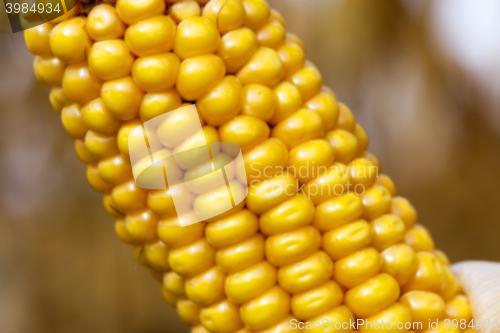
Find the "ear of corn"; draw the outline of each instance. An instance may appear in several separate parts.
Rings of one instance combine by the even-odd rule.
[[[136,260],[151,270],[153,277],[162,283],[162,295],[194,332],[292,332],[290,321],[303,322],[308,331],[324,331],[313,323],[324,321],[343,322],[359,318],[374,322],[422,322],[424,332],[457,332],[461,329],[428,328],[429,321],[449,319],[471,320],[471,312],[468,303],[444,253],[436,249],[428,231],[417,222],[417,213],[407,199],[397,196],[395,186],[389,177],[378,173],[379,161],[367,151],[368,138],[348,107],[338,102],[334,93],[323,85],[319,71],[305,59],[303,43],[295,36],[286,33],[283,18],[262,0],[179,0],[120,0],[92,6],[86,17],[74,11],[60,22],[43,24],[26,32],[26,47],[36,55],[34,67],[38,80],[52,86],[50,101],[60,115],[64,127],[74,140],[78,157],[86,164],[89,183],[95,190],[104,194],[104,208],[114,218],[117,237],[133,247]],[[179,218],[189,219],[193,216],[176,216],[171,189],[145,190],[135,184],[129,159],[128,139],[133,129],[150,119],[180,107],[184,103],[196,103],[206,141],[225,141],[240,145],[248,179],[252,180],[245,202],[223,216],[180,228]],[[157,153],[170,155],[175,133],[163,132],[159,127],[157,135],[158,145],[168,147]],[[186,206],[192,205],[193,189],[178,187]],[[359,326],[359,332],[374,332],[379,330]],[[211,200],[203,203],[210,210]],[[414,332],[404,327],[400,332]]]

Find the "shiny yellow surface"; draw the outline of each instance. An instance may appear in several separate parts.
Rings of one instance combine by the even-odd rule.
[[[264,241],[264,237],[260,234],[251,237],[246,240],[222,249],[217,250],[215,257],[215,260],[217,264],[222,271],[229,274],[237,272],[249,267],[263,260],[265,248]]]
[[[269,48],[263,47],[259,47],[245,65],[238,71],[237,76],[244,85],[249,84],[262,84],[272,88],[273,87],[280,82],[284,74],[284,68],[277,52]]]
[[[317,287],[302,293],[293,295],[291,304],[292,308],[292,312],[298,319],[306,320],[316,316],[338,306],[342,303],[344,295],[340,286],[335,282],[331,280]]]
[[[314,224],[320,231],[325,232],[341,226],[357,219],[361,216],[363,209],[361,198],[353,194],[345,194],[331,199],[320,204],[316,208],[316,213],[314,216]]]
[[[443,267],[441,263],[434,254],[427,252],[420,252],[416,254],[417,260],[417,268],[409,280],[403,287],[404,291],[418,290],[431,291],[433,292],[439,290],[443,274]]]
[[[259,228],[257,216],[248,210],[244,209],[236,213],[220,220],[208,224],[205,230],[205,235],[209,243],[216,248],[222,248],[236,244],[256,234]]]
[[[99,41],[122,38],[125,32],[125,24],[123,23],[118,15],[117,10],[112,6],[108,4],[101,4],[96,6],[92,9],[87,17],[87,21],[86,28],[89,35],[94,41]]]
[[[225,63],[228,73],[235,73],[252,57],[258,46],[258,42],[257,37],[254,32],[247,28],[241,28],[229,32],[222,37],[220,45],[217,54]]]
[[[318,139],[316,140],[311,140],[297,146],[290,150],[289,162],[288,163],[289,169],[295,173],[296,178],[302,183],[306,183],[315,178],[317,174],[323,170],[326,170],[332,163],[334,159],[334,151],[326,140]]]
[[[251,116],[262,120],[267,121],[273,117],[277,103],[276,98],[272,90],[268,87],[263,85],[257,84],[250,84],[243,87],[242,98],[243,98],[242,107],[241,113],[245,115]]]
[[[179,93],[185,100],[192,101],[201,97],[213,88],[224,78],[225,72],[225,68],[224,64],[220,58],[214,55],[202,55],[184,60],[181,64],[177,80],[177,88]]]
[[[181,0],[183,1],[178,1],[170,5],[168,9],[169,14],[176,23],[178,23],[188,18],[193,17],[200,16],[201,12],[200,5],[197,1],[193,0]]]
[[[375,275],[380,272],[382,264],[382,260],[378,251],[373,248],[369,247],[367,248],[356,252],[337,261],[335,265],[333,278],[342,286],[348,288],[352,288],[364,282]]]
[[[276,286],[250,301],[242,305],[240,311],[241,318],[246,327],[252,330],[256,330],[265,328],[277,323],[289,313],[291,305],[290,295],[278,286]]]
[[[302,104],[302,98],[298,89],[292,84],[288,82],[283,82],[276,86],[273,90],[275,95],[276,107],[272,117],[269,122],[274,125],[277,124],[298,110]]]
[[[289,157],[289,153],[287,148],[281,140],[274,138],[270,138],[247,152],[243,156],[247,179],[249,184],[256,184],[263,179],[270,178],[284,170],[288,162]]]
[[[182,59],[201,55],[214,53],[218,50],[220,41],[220,36],[216,26],[213,22],[205,17],[192,17],[184,20],[178,25],[174,46],[174,52]]]
[[[24,35],[26,45],[29,51],[35,55],[42,56],[51,56],[52,52],[49,41],[50,37],[50,33],[54,26],[50,23],[45,23],[29,29],[25,30]]]
[[[251,300],[273,287],[277,281],[277,269],[267,261],[262,261],[257,264],[235,273],[228,275],[225,281],[225,293],[230,301],[236,304],[241,304]]]
[[[159,15],[138,22],[127,28],[124,39],[130,51],[138,57],[168,52],[173,48],[175,39],[176,29],[176,24],[169,16]]]
[[[69,63],[77,63],[86,60],[87,55],[92,44],[92,41],[86,30],[86,18],[82,17],[74,17],[59,24],[50,32],[50,48],[55,56],[64,62]]]
[[[122,21],[126,23],[127,25],[131,25],[136,22],[158,15],[162,14],[165,10],[165,2],[162,0],[147,0],[138,2],[133,0],[117,0],[116,5],[117,12]]]
[[[131,120],[137,116],[142,98],[144,94],[130,76],[129,76],[118,79],[105,82],[101,90],[101,97],[108,110],[117,118],[124,121]]]
[[[311,226],[307,226],[295,230],[272,236],[266,239],[265,250],[267,260],[272,264],[278,267],[282,267],[302,259],[317,251],[321,244],[321,235],[315,227]]]
[[[215,266],[210,269],[200,274],[187,279],[185,283],[185,290],[186,294],[192,301],[201,306],[205,306],[210,305],[224,298],[224,288],[225,274]]]
[[[166,91],[174,86],[177,75],[180,65],[180,59],[173,53],[163,53],[160,54],[142,57],[139,58],[134,62],[132,70],[132,77],[139,87],[144,91],[152,93]]]
[[[109,111],[104,104],[101,98],[97,98],[84,105],[81,110],[81,117],[83,122],[87,128],[96,132],[104,134],[111,135],[116,134],[121,125],[121,121],[115,118]]]
[[[382,251],[400,242],[404,239],[406,230],[403,221],[398,216],[394,215],[388,214],[379,217],[371,222],[373,232],[372,245],[380,251]]]
[[[324,130],[321,118],[316,112],[306,109],[300,109],[300,110],[278,123],[272,130],[272,136],[281,140],[284,142],[288,149],[291,149],[300,144],[310,140],[322,137]]]
[[[311,223],[314,215],[315,208],[311,200],[304,195],[299,194],[287,200],[261,215],[259,221],[260,231],[267,235],[274,235],[289,231],[307,225]]]
[[[327,232],[323,235],[323,242],[322,247],[335,261],[348,255],[369,245],[371,241],[373,232],[369,223],[364,220],[357,220],[346,225]]]
[[[82,63],[73,65],[69,65],[64,73],[62,85],[65,94],[72,102],[83,104],[98,97],[100,93],[102,82],[95,75],[91,73],[86,63]]]

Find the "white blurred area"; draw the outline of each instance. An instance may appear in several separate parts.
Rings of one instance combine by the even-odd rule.
[[[383,171],[393,178],[401,195],[409,198],[418,209],[420,222],[430,230],[438,247],[443,250],[455,261],[470,259],[500,260],[498,249],[499,224],[500,150],[500,0],[267,0],[286,18],[287,30],[299,36],[305,44],[307,57],[320,69],[325,83],[335,91],[339,99],[350,107],[370,137],[370,150],[380,158]],[[33,57],[25,48],[22,33],[4,33],[0,31],[0,332],[18,333],[33,332],[187,332],[175,313],[161,299],[158,286],[143,268],[135,272],[131,249],[118,241],[113,229],[113,222],[102,209],[101,194],[94,193],[86,181],[84,165],[77,159],[71,140],[62,128],[59,115],[52,109],[48,100],[49,88],[37,82],[33,70]]]

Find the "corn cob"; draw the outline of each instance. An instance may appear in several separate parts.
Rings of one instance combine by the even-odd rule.
[[[60,114],[64,128],[74,140],[78,157],[87,165],[87,178],[92,187],[103,194],[104,209],[115,219],[115,230],[120,240],[133,246],[135,260],[150,269],[154,278],[162,283],[162,294],[167,303],[177,308],[180,317],[195,333],[292,332],[291,322],[304,323],[304,331],[324,331],[313,323],[325,320],[342,323],[360,318],[371,322],[422,323],[422,332],[470,332],[467,327],[446,329],[442,325],[445,318],[469,323],[472,317],[469,305],[444,253],[436,249],[428,231],[417,222],[417,213],[407,199],[397,196],[395,186],[389,177],[378,173],[379,161],[368,151],[368,137],[347,106],[338,102],[334,93],[323,85],[320,73],[305,57],[303,44],[296,36],[286,33],[284,19],[263,0],[180,0],[118,0],[75,10],[56,20],[25,31],[26,46],[35,56],[35,73],[40,82],[53,86],[48,99]],[[144,122],[193,102],[197,107],[207,142],[225,141],[238,144],[242,150],[247,176],[255,181],[249,185],[246,201],[223,216],[186,227],[180,227],[170,190],[146,190],[137,186],[132,176],[128,142],[131,131]],[[428,322],[440,319],[440,328],[428,328]],[[185,188],[186,205],[192,205],[190,190]],[[379,330],[361,325],[358,332],[374,332]],[[326,171],[314,173],[319,168],[342,171],[334,175]],[[397,331],[414,332],[412,325]],[[343,190],[338,193],[330,190],[338,185]],[[291,170],[307,169],[306,175]],[[157,136],[169,135],[159,128]],[[352,327],[332,330],[350,332]]]

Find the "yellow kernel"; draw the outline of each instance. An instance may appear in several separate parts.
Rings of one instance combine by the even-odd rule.
[[[84,139],[85,145],[89,152],[94,155],[102,158],[107,157],[114,155],[118,152],[116,141],[116,137],[112,136],[103,135],[93,131],[87,131]]]
[[[288,164],[289,170],[293,170],[296,177],[302,184],[310,181],[322,170],[326,170],[333,163],[334,157],[334,153],[330,145],[326,140],[316,139],[301,144],[293,148],[290,152],[290,156]]]
[[[176,33],[176,26],[174,21],[168,16],[160,15],[139,21],[127,28],[124,39],[130,51],[139,57],[151,55],[168,52],[173,49]]]
[[[224,272],[229,274],[242,270],[258,263],[264,259],[264,238],[261,234],[257,234],[241,242],[219,250],[216,253],[215,260],[220,269]]]
[[[321,236],[318,230],[313,226],[308,226],[300,228],[280,234],[271,236],[266,239],[265,248],[266,257],[269,262],[275,266],[280,267],[285,266],[303,259],[317,251],[321,244]]]
[[[132,172],[129,161],[120,154],[103,159],[101,159],[98,164],[98,168],[99,174],[104,181],[111,184],[117,184],[129,179],[132,177]]]
[[[332,281],[329,281],[321,285],[305,292],[293,295],[291,305],[293,314],[298,318],[304,320],[310,319],[338,306],[342,303],[344,295],[342,290],[336,282]]]
[[[115,220],[115,231],[118,237],[125,243],[131,245],[136,245],[140,243],[130,235],[126,229],[125,223],[125,219],[121,218]]]
[[[182,62],[180,67],[176,86],[179,93],[186,101],[193,101],[198,99],[214,88],[225,76],[225,66],[221,59],[215,55],[202,55],[186,59]]]
[[[389,191],[385,188],[380,186],[373,186],[365,191],[362,197],[362,200],[364,209],[362,217],[368,220],[372,220],[383,215],[391,211],[392,198]]]
[[[220,41],[220,35],[214,23],[205,17],[192,17],[184,20],[178,25],[174,46],[174,52],[182,59],[188,58],[201,55],[214,53],[218,50]]]
[[[85,144],[83,140],[78,139],[76,140],[75,141],[75,150],[79,158],[83,163],[88,164],[94,164],[98,162],[99,158],[96,156],[92,154],[88,150],[85,146]]]
[[[143,244],[132,247],[134,248],[133,249],[133,254],[134,258],[136,261],[136,263],[141,265],[147,268],[149,268],[149,265],[144,255],[144,248]],[[139,240],[141,244],[142,243],[144,242]]]
[[[198,274],[215,265],[214,259],[215,255],[213,247],[203,238],[188,245],[170,250],[169,257],[169,262],[171,269],[183,276],[190,276]]]
[[[203,237],[204,223],[196,223],[182,227],[179,222],[180,219],[189,220],[190,218],[194,220],[197,217],[191,212],[179,216],[175,215],[169,218],[161,219],[158,224],[158,236],[166,245],[172,248],[176,248],[187,245]]]
[[[50,32],[50,47],[55,56],[65,63],[77,63],[83,61],[85,61],[92,42],[86,30],[86,18],[81,16],[75,17],[60,23]]]
[[[427,229],[424,226],[416,224],[414,228],[407,231],[405,237],[405,242],[413,248],[416,252],[420,252],[425,251],[432,252],[435,248],[435,246],[431,236]]]
[[[260,215],[278,205],[297,193],[298,187],[297,181],[290,173],[283,173],[275,177],[268,179],[256,184],[252,185],[248,188],[247,203],[247,208],[257,214]]]
[[[364,323],[359,326],[359,333],[376,333],[382,331],[392,331],[399,332],[416,333],[408,331],[405,327],[414,327],[411,314],[407,306],[406,305],[396,302],[391,305],[385,309],[367,318]],[[388,328],[387,322],[392,324],[392,328]],[[397,327],[398,323],[401,328]],[[376,324],[378,321],[379,325]],[[384,325],[381,324],[383,321]]]
[[[286,38],[286,32],[283,26],[279,22],[271,20],[260,28],[257,32],[257,36],[260,46],[268,47],[275,49],[282,45]]]
[[[130,76],[129,76],[118,79],[105,82],[102,87],[101,94],[102,101],[111,113],[117,118],[124,121],[131,120],[137,117],[141,101],[144,94]]]
[[[134,62],[132,70],[132,76],[137,85],[143,90],[151,93],[155,93],[170,89],[175,85],[180,64],[179,58],[173,53],[163,53],[154,55],[142,57],[139,58]]]
[[[205,235],[209,243],[216,248],[222,248],[236,244],[243,241],[256,234],[259,228],[257,216],[248,210],[244,209],[237,213],[216,221],[208,224],[205,230]]]
[[[243,97],[241,114],[251,116],[262,120],[267,122],[271,119],[275,111],[276,105],[276,99],[274,93],[270,88],[263,85],[255,84],[250,84],[243,87],[243,91],[242,95]]]
[[[237,76],[243,85],[250,84],[261,84],[272,88],[280,82],[283,76],[284,71],[282,62],[277,52],[269,48],[263,47],[259,47],[247,63],[237,72]]]
[[[160,271],[164,271],[169,270],[168,257],[169,248],[162,242],[157,240],[146,244],[144,250],[144,255],[148,263],[152,268]]]
[[[97,98],[89,102],[82,107],[81,112],[81,117],[83,122],[87,128],[93,131],[103,134],[111,135],[116,134],[119,128],[120,128],[121,122],[112,115],[103,103],[101,98]]]
[[[370,224],[363,220],[358,220],[341,227],[329,231],[323,235],[323,248],[334,260],[338,260],[369,245],[372,238],[372,232]]]
[[[168,304],[173,307],[175,307],[178,301],[178,297],[172,294],[164,287],[161,288],[162,295],[167,304]]]
[[[348,163],[352,161],[357,156],[358,152],[358,143],[356,137],[351,133],[345,130],[340,129],[338,130],[334,130],[329,132],[325,134],[325,139],[329,141],[335,153],[336,161],[343,163]]]
[[[276,125],[272,131],[272,136],[282,140],[289,149],[291,149],[300,144],[316,138],[320,138],[323,136],[324,130],[322,121],[319,115],[314,111],[306,109],[301,109]]]
[[[361,217],[363,209],[361,198],[354,194],[345,194],[334,198],[333,198],[320,204],[316,207],[316,213],[314,217],[314,225],[322,232],[328,231],[339,227],[349,222],[351,222]]]
[[[291,33],[287,33],[287,36],[286,41],[288,42],[292,42],[300,46],[303,50],[305,49],[304,46],[303,42],[301,41],[299,37]]]
[[[274,235],[286,232],[301,227],[305,226],[311,223],[314,217],[315,207],[311,200],[306,196],[302,194],[297,194],[260,216],[259,224],[261,232],[267,235]]]
[[[246,303],[241,306],[240,313],[241,318],[246,327],[252,330],[264,329],[277,323],[287,316],[290,310],[290,295],[277,285],[275,287]]]
[[[400,197],[395,197],[392,202],[391,214],[399,216],[403,221],[405,225],[408,230],[414,226],[417,221],[417,213],[415,209],[407,199]]]
[[[44,23],[31,28],[24,31],[24,35],[25,43],[29,51],[35,55],[40,56],[51,56],[52,52],[50,48],[50,43],[49,41],[50,37],[50,33],[54,26],[50,23]]]
[[[369,160],[365,158],[358,158],[350,162],[348,166],[350,171],[352,181],[355,186],[355,192],[360,193],[364,192],[360,190],[356,190],[357,186],[359,186],[365,190],[371,187],[375,181],[377,177],[378,173],[378,167]]]
[[[212,222],[231,215],[242,209],[245,205],[245,195],[247,191],[246,187],[244,187],[237,181],[230,181],[229,183],[196,197],[193,204],[193,209],[199,218],[208,222]],[[235,206],[232,206],[231,200],[228,194],[228,187],[229,187]]]
[[[443,265],[444,266],[448,266],[448,268],[451,264],[450,260],[449,259],[445,253],[442,251],[437,249],[433,251],[434,254]]]
[[[49,99],[52,106],[58,113],[60,113],[63,107],[70,105],[72,103],[70,99],[66,96],[62,88],[60,87],[52,87],[52,88],[49,95]]]
[[[457,278],[451,271],[449,267],[443,264],[443,277],[440,288],[439,287],[438,294],[442,297],[444,301],[448,301],[458,293],[461,286]]]
[[[417,268],[406,284],[402,287],[405,292],[413,290],[422,290],[435,292],[439,290],[444,272],[442,264],[440,262],[434,254],[427,252],[420,252],[416,254],[418,264]]]
[[[117,210],[124,213],[137,210],[146,207],[147,190],[138,187],[133,179],[131,179],[113,188],[112,195],[114,205]]]
[[[306,62],[305,66],[297,71],[287,78],[287,81],[291,82],[297,87],[301,94],[303,102],[308,100],[315,95],[320,92],[323,83],[321,75],[317,69],[313,65]]]
[[[120,39],[114,39],[112,40],[108,40],[95,43],[90,49],[88,56],[88,61],[90,69],[99,79],[106,80],[110,80],[122,77],[130,74],[134,61],[134,57],[128,49],[124,41]]]
[[[178,297],[184,297],[186,296],[185,289],[185,281],[184,277],[181,276],[175,272],[171,271],[166,273],[165,273],[163,277],[163,285],[169,292]]]
[[[204,327],[211,332],[230,333],[236,331],[243,326],[240,318],[239,307],[226,299],[207,307],[202,308],[200,315],[200,320]]]
[[[468,323],[472,317],[472,313],[470,305],[468,300],[466,296],[462,295],[458,295],[446,302],[445,309],[445,315],[450,318],[455,319],[459,321],[464,320]]]
[[[127,25],[131,25],[139,21],[164,13],[166,7],[164,0],[147,0],[138,2],[133,0],[117,0],[116,6],[117,12],[120,17]]]
[[[128,146],[129,137],[130,133],[136,128],[142,124],[139,120],[134,120],[126,122],[125,122],[121,124],[119,131],[118,129],[117,138],[117,143],[120,153],[124,154],[125,156],[129,156],[129,144]]]
[[[333,129],[337,123],[339,115],[339,109],[336,97],[332,94],[323,91],[311,98],[304,103],[303,107],[318,112],[318,113],[322,119],[324,125],[325,131],[329,131]]]
[[[228,73],[235,73],[251,58],[258,47],[258,43],[257,38],[254,32],[247,28],[240,28],[226,33],[222,38],[217,54],[225,63]]]
[[[93,40],[98,41],[121,38],[123,37],[125,30],[125,24],[121,20],[115,8],[108,4],[101,4],[94,7],[87,16],[86,28],[89,35]]]
[[[186,19],[192,17],[200,16],[201,14],[200,4],[196,1],[192,0],[182,0],[173,3],[169,6],[168,10],[169,14],[172,18],[177,24]]]
[[[111,190],[112,186],[104,181],[99,175],[98,170],[96,165],[89,165],[88,164],[86,173],[87,179],[92,188],[96,191],[102,193],[107,192]]]
[[[236,144],[240,147],[242,152],[245,152],[253,148],[257,145],[265,141],[269,136],[270,130],[267,124],[263,121],[250,116],[238,116],[218,128],[220,137],[223,142],[231,142]]]
[[[234,30],[242,26],[245,20],[245,9],[241,1],[237,0],[211,0],[203,9],[203,16],[207,18],[215,24],[222,35],[232,30]]]
[[[76,103],[83,104],[98,97],[102,86],[102,81],[93,74],[90,71],[86,63],[82,63],[70,65],[66,68],[63,79],[62,85],[65,95],[71,100]]]
[[[242,304],[255,298],[271,288],[276,284],[277,278],[276,268],[274,267],[266,261],[261,261],[255,265],[238,272],[228,275],[225,282],[225,293],[230,301],[237,304]]]
[[[366,133],[362,127],[358,124],[356,124],[354,132],[354,134],[357,140],[358,144],[358,155],[362,155],[366,150],[368,147],[369,143],[369,139]]]
[[[393,277],[385,273],[381,273],[365,282],[347,291],[345,298],[345,303],[353,312],[358,318],[365,318],[373,315],[390,305],[397,300],[400,294],[399,284],[397,282]]]
[[[362,283],[371,278],[380,272],[382,264],[382,260],[378,251],[374,248],[368,247],[368,248],[358,251],[341,259],[336,262],[334,272],[334,279],[341,285],[347,288],[352,288]]]
[[[317,316],[309,320],[304,322],[304,329],[301,331],[304,332],[323,333],[332,332],[332,327],[334,328],[333,332],[341,332],[343,331],[350,332],[349,323],[357,321],[349,308],[343,305],[335,308]],[[338,323],[342,326],[349,328],[346,330],[339,330],[335,329],[335,323]],[[329,324],[327,328],[320,325],[314,323],[316,322],[322,322],[324,319]]]
[[[417,258],[413,249],[409,246],[405,244],[401,244],[399,245],[394,245],[381,252],[383,262],[382,267],[382,272],[388,273],[396,279],[400,285],[404,284],[408,281],[415,271],[417,267]]]
[[[288,41],[281,45],[277,50],[284,67],[284,78],[289,76],[303,67],[305,62],[305,57],[304,50],[300,46],[293,42]]]
[[[162,92],[153,93],[149,93],[145,94],[141,102],[139,113],[140,118],[144,122],[151,119],[168,112],[174,110],[178,109],[182,104],[182,100],[179,94],[175,88],[172,88]]]
[[[180,184],[175,187],[163,190],[153,190],[148,192],[147,203],[149,208],[157,215],[163,217],[173,217],[176,213],[176,207],[180,208],[181,211],[187,211],[190,206],[191,206],[194,199],[194,195],[187,190],[186,186]],[[181,198],[184,200],[182,201],[176,199],[175,207],[172,197],[173,192],[179,199]]]
[[[404,239],[406,230],[403,222],[398,216],[389,214],[381,216],[370,223],[372,227],[373,232],[372,245],[379,250],[382,251],[390,247],[391,246],[401,242]]]
[[[352,133],[354,133],[356,125],[356,120],[353,114],[349,108],[344,104],[343,103],[339,103],[339,114],[338,121],[336,125],[335,129],[342,129]]]
[[[44,56],[39,56],[35,57],[34,66],[35,74],[38,80],[39,81],[47,85],[58,86],[62,84],[65,71],[66,67],[66,64],[56,57],[48,55]]]
[[[158,221],[156,217],[148,208],[144,210],[127,214],[126,219],[126,228],[130,235],[134,238],[138,240],[146,242],[151,241],[157,238],[156,228]]]
[[[423,323],[423,327],[426,328],[429,321],[433,322],[441,318],[444,313],[445,305],[443,299],[437,294],[425,291],[411,291],[402,295],[399,302],[406,305],[410,310],[413,321]]]
[[[329,280],[333,273],[334,265],[332,260],[324,251],[317,251],[309,257],[288,266],[282,267],[278,271],[278,281],[280,286],[286,291],[293,294],[304,292],[322,284]]]
[[[190,300],[186,299],[179,299],[176,305],[178,314],[182,321],[186,324],[192,326],[198,325],[200,322],[199,314],[200,310],[199,306]]]
[[[205,306],[210,305],[224,298],[224,288],[225,274],[218,268],[215,266],[200,274],[187,279],[185,283],[185,291],[190,300],[201,306]]]
[[[260,181],[274,176],[278,173],[281,173],[286,167],[288,162],[289,154],[288,150],[284,143],[280,140],[275,138],[270,138],[247,152],[243,156],[248,184],[255,184]]]
[[[390,193],[393,198],[396,196],[396,188],[391,178],[384,174],[380,174],[375,182],[374,186],[375,185],[382,186],[386,188]]]
[[[311,176],[315,177],[304,186],[301,190],[305,194],[317,205],[318,205],[334,197],[342,195],[345,193],[350,193],[350,176],[348,167],[341,163],[335,163],[327,169],[323,168],[313,168],[311,171]]]
[[[270,121],[270,124],[274,125],[277,124],[291,115],[298,110],[302,104],[302,98],[300,92],[294,85],[290,83],[285,81],[277,85],[273,90],[276,97],[276,108],[273,116]]]
[[[81,110],[77,104],[73,104],[63,108],[61,112],[61,119],[63,126],[69,135],[73,138],[84,138],[87,132],[87,128],[82,118]]]
[[[196,105],[199,112],[208,125],[219,126],[234,118],[240,111],[242,106],[242,87],[240,82],[235,76],[226,76],[210,91],[196,101]]]

